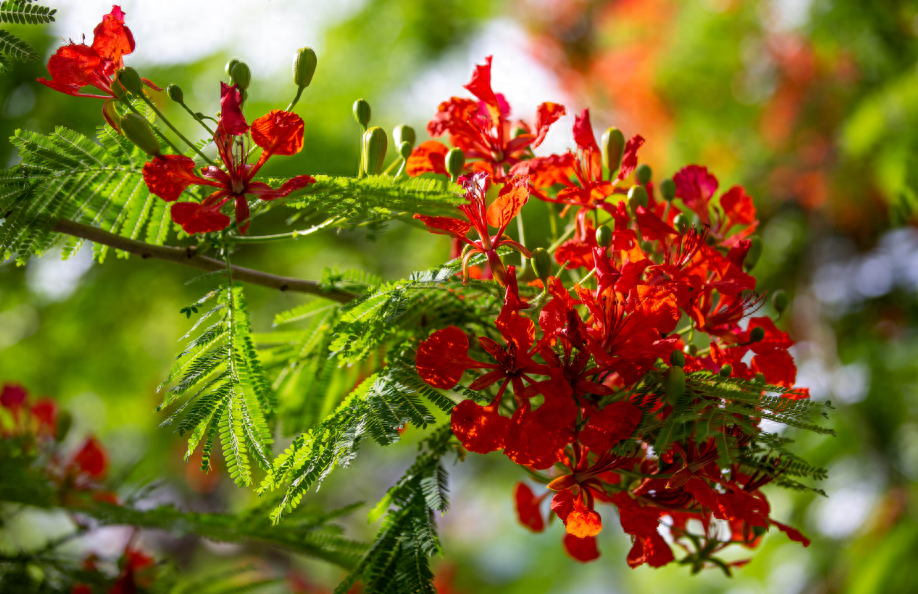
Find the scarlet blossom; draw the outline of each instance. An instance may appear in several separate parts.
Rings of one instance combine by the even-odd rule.
[[[414,218],[422,221],[430,232],[437,234],[448,235],[465,245],[462,267],[464,279],[468,279],[468,261],[475,254],[480,253],[485,254],[493,277],[502,285],[507,284],[507,272],[497,252],[499,247],[506,246],[512,248],[528,258],[532,256],[524,246],[504,235],[506,228],[519,213],[528,200],[529,194],[526,178],[514,178],[507,180],[490,206],[486,202],[486,195],[490,184],[489,173],[477,173],[470,176],[461,176],[457,182],[465,188],[465,196],[466,204],[457,207],[463,218],[458,218],[415,214]],[[480,239],[472,240],[465,236],[473,227]],[[490,235],[489,226],[498,230],[494,236]]]
[[[0,393],[0,406],[10,411],[16,421],[18,422],[20,409],[24,404],[28,397],[28,393],[23,386],[16,384],[4,384]]]
[[[719,208],[714,208],[712,200],[719,185],[719,181],[702,166],[691,165],[682,169],[672,177],[676,187],[676,196],[682,199],[686,206],[697,214],[703,223],[711,226],[711,233],[723,246],[732,247],[739,241],[754,233],[758,224],[755,206],[751,198],[740,185],[732,187],[719,198]]]
[[[108,469],[108,458],[106,453],[100,444],[94,437],[90,437],[75,454],[68,466],[70,471],[78,476],[83,476],[92,479],[98,479],[104,477]]]
[[[627,557],[627,561],[630,567],[635,568],[645,562],[653,567],[660,567],[674,561],[674,556],[669,546],[658,531],[659,519],[662,511],[652,506],[642,506],[626,492],[621,492],[612,497],[613,503],[618,507],[621,524],[624,531],[635,537],[632,548]]]
[[[521,524],[534,532],[542,532],[545,528],[545,521],[539,509],[540,504],[547,493],[541,497],[536,497],[530,487],[524,483],[521,482],[516,485],[514,493],[515,505],[518,518]]]
[[[221,115],[214,138],[224,169],[214,166],[204,167],[200,175],[196,173],[194,160],[182,155],[164,155],[156,157],[144,166],[143,174],[146,184],[151,192],[168,202],[175,202],[190,185],[208,186],[218,189],[200,203],[190,202],[177,202],[171,206],[172,219],[190,234],[223,231],[230,223],[230,218],[220,210],[230,199],[234,201],[236,222],[242,235],[248,230],[250,214],[246,194],[268,201],[284,197],[295,191],[316,182],[310,175],[299,175],[285,182],[278,189],[272,189],[267,183],[252,180],[272,155],[293,155],[302,150],[304,123],[298,115],[286,111],[274,110],[252,122],[251,128],[246,122],[241,111],[241,93],[236,87],[221,83]],[[245,136],[248,131],[254,145],[263,149],[259,160],[253,164],[246,163],[250,147]]]
[[[440,105],[437,113],[427,126],[428,133],[435,138],[447,133],[452,144],[463,150],[467,160],[466,169],[488,173],[499,182],[505,175],[505,168],[513,166],[526,156],[530,148],[538,147],[543,141],[551,125],[565,114],[565,107],[559,104],[546,102],[538,105],[534,129],[519,121],[517,126],[522,132],[513,135],[510,118],[511,110],[504,96],[493,91],[491,83],[491,66],[492,58],[488,55],[485,65],[477,65],[470,81],[464,88],[473,94],[478,100],[454,97]],[[449,149],[438,141],[427,141],[416,148],[407,160],[406,171],[411,177],[430,172],[446,174],[444,159]]]

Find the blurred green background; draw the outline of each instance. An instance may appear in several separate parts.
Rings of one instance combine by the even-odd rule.
[[[814,398],[833,400],[836,438],[800,435],[799,453],[830,470],[825,498],[771,490],[775,518],[799,526],[814,542],[805,550],[774,532],[733,580],[713,570],[691,578],[683,567],[628,569],[624,559],[630,543],[608,509],[600,560],[583,566],[564,556],[560,524],[534,536],[516,523],[511,498],[513,484],[524,475],[502,456],[475,456],[451,469],[452,512],[441,520],[447,556],[435,565],[459,593],[726,592],[733,594],[918,592],[918,576],[910,562],[918,556],[918,239],[913,211],[918,189],[918,3],[905,1],[813,0],[742,1],[738,0],[530,0],[179,2],[123,2],[138,48],[126,61],[158,84],[181,84],[190,107],[212,113],[218,105],[218,81],[227,58],[240,57],[254,69],[249,114],[285,106],[294,93],[288,67],[295,48],[310,44],[320,56],[315,80],[296,109],[306,120],[306,146],[299,156],[273,159],[271,174],[355,173],[360,131],[349,112],[358,96],[372,103],[375,125],[412,124],[420,133],[441,100],[460,94],[475,63],[494,54],[494,88],[506,94],[516,116],[531,121],[540,101],[561,101],[570,114],[554,127],[539,155],[569,148],[572,113],[589,106],[597,130],[613,124],[648,139],[642,156],[661,180],[690,162],[708,165],[724,186],[744,184],[759,208],[766,251],[756,271],[762,290],[786,289],[794,298],[782,324],[797,341],[798,383],[810,387]],[[19,268],[11,261],[0,264],[0,380],[21,382],[38,395],[51,395],[76,414],[75,434],[98,433],[112,453],[115,468],[134,482],[169,477],[161,497],[199,510],[244,506],[253,499],[220,473],[214,485],[182,460],[183,440],[158,426],[156,389],[190,324],[178,311],[199,296],[200,288],[182,284],[196,272],[167,263],[116,260],[94,266],[88,249],[63,263],[53,253]],[[317,279],[324,267],[361,268],[391,280],[448,258],[447,240],[395,224],[374,237],[356,230],[246,248],[237,262],[281,274]],[[34,82],[47,71],[36,61],[0,77],[0,137],[20,127],[44,133],[61,124],[89,135],[101,123],[100,102],[65,97]],[[351,469],[337,473],[308,499],[329,506],[377,499],[411,461],[417,436],[408,431],[404,443],[384,450],[367,446]],[[52,2],[59,10],[57,23],[45,29],[10,27],[48,55],[65,39],[88,35],[110,6],[103,1]],[[233,547],[183,543],[150,532],[142,542],[192,572],[253,553]],[[302,302],[304,297],[247,288],[256,331],[269,329],[274,313]],[[110,528],[79,547],[114,553],[124,544],[125,532]],[[336,583],[338,570],[288,559],[321,587]],[[545,224],[544,207],[533,204],[525,210],[531,243]],[[347,522],[350,537],[370,539],[376,531],[359,512]],[[166,112],[191,131],[193,121],[161,97]],[[15,164],[16,155],[6,142],[0,144],[0,164]],[[19,525],[24,542],[49,527]]]

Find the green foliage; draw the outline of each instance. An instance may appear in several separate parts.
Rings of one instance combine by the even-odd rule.
[[[38,60],[40,56],[34,48],[26,42],[15,35],[5,30],[0,30],[0,53],[11,59],[22,62]],[[8,70],[8,66],[4,65],[4,70]]]
[[[4,23],[37,25],[54,22],[54,16],[57,11],[37,4],[33,4],[31,0],[4,0],[0,5],[0,22]]]

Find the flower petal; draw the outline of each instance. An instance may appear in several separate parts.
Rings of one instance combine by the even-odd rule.
[[[242,93],[235,85],[231,85],[221,82],[221,111],[217,130],[217,134],[237,135],[243,134],[248,131],[249,127],[241,110],[242,98]]]
[[[469,344],[467,335],[459,328],[455,326],[450,326],[435,332],[428,338],[420,343],[416,358],[416,365],[418,373],[425,382],[434,387],[442,389],[450,389],[454,387],[467,369],[479,366],[478,362],[468,357]]]
[[[569,533],[566,533],[563,540],[564,547],[568,555],[577,561],[585,563],[599,558],[600,554],[598,550],[595,537],[579,538]]]
[[[123,63],[122,57],[133,52],[135,47],[135,41],[129,28],[124,25],[124,13],[119,6],[115,5],[110,13],[105,15],[101,23],[95,27],[92,48],[101,58],[107,61],[105,74],[112,75],[116,69],[122,68]]]
[[[634,170],[637,166],[637,153],[646,140],[638,134],[627,141],[624,151],[621,168],[618,174],[617,179],[621,181],[627,178]]]
[[[272,155],[291,155],[299,153],[303,147],[304,135],[304,123],[301,117],[293,113],[281,110],[272,110],[267,114],[253,121],[251,127],[251,133],[253,142]]]
[[[431,140],[423,143],[414,149],[408,159],[406,165],[406,174],[413,177],[427,173],[448,174],[445,164],[445,158],[449,151],[448,147],[442,143]]]
[[[527,202],[529,197],[528,178],[524,177],[517,177],[507,181],[501,189],[498,196],[487,210],[487,221],[490,226],[499,229],[505,228]]]
[[[630,438],[640,423],[642,416],[642,412],[640,408],[630,402],[620,401],[609,404],[600,411],[590,414],[587,424],[580,433],[579,437],[581,442],[593,451],[598,453],[608,451],[614,445],[622,440]]]
[[[145,164],[143,171],[143,177],[149,191],[168,202],[174,202],[189,185],[219,185],[215,182],[207,181],[196,175],[194,162],[191,158],[181,155],[162,155],[154,158]]]
[[[104,92],[111,93],[100,85],[102,59],[94,49],[84,44],[71,44],[60,47],[50,59],[47,66],[52,80],[38,79],[38,82],[60,92],[71,95],[78,95],[84,86],[94,86]]]
[[[538,147],[543,141],[549,130],[550,126],[566,113],[566,109],[563,105],[556,103],[546,102],[538,105],[535,126],[536,131],[535,138],[532,144],[533,148]]]
[[[450,235],[457,237],[465,237],[472,225],[467,221],[455,218],[415,214],[413,218],[423,222],[431,233]]]
[[[542,532],[545,528],[545,521],[539,508],[540,499],[536,497],[530,487],[524,483],[518,482],[514,491],[515,506],[520,523],[534,532]]]
[[[469,82],[464,87],[479,99],[485,103],[499,114],[501,111],[501,105],[491,86],[491,72],[492,56],[487,56],[485,65],[476,65],[475,69]]]
[[[106,473],[108,466],[108,462],[107,455],[98,442],[94,437],[90,437],[76,454],[70,464],[70,466],[79,472],[84,473],[94,478],[100,478]]]
[[[268,201],[284,197],[297,190],[308,186],[316,182],[314,177],[307,175],[301,175],[290,179],[285,182],[278,189],[271,189],[268,185],[261,182],[253,182],[249,183],[246,189],[246,193],[258,196],[260,199]]]
[[[575,142],[580,149],[587,150],[600,151],[592,129],[590,118],[589,109],[583,109],[580,115],[575,117],[575,121],[573,127],[573,134]]]
[[[453,432],[466,449],[472,452],[484,454],[499,450],[504,447],[510,423],[510,419],[500,415],[497,409],[498,405],[498,398],[488,406],[482,407],[471,400],[465,400],[459,403],[453,410],[451,416],[451,428]]]
[[[220,205],[209,207],[197,203],[185,202],[177,202],[171,206],[171,213],[173,221],[181,226],[186,233],[191,234],[220,231],[226,228],[230,223],[230,217],[220,212]]]

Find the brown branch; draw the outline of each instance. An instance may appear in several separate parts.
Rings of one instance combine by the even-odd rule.
[[[136,255],[143,259],[154,258],[182,264],[206,271],[226,270],[225,263],[214,258],[198,255],[195,247],[191,246],[186,248],[162,246],[158,246],[120,236],[92,226],[60,218],[53,227],[54,231],[88,240]],[[256,270],[232,265],[233,279],[279,290],[310,294],[343,303],[353,300],[357,295],[340,290],[324,291],[317,282],[275,275]]]

